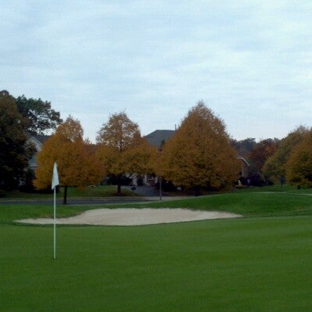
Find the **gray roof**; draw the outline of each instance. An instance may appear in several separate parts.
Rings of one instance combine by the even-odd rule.
[[[44,142],[50,138],[50,136],[44,135],[37,135],[35,136],[34,136],[37,140],[43,144],[44,143],[46,143]]]
[[[51,137],[51,135],[33,135],[29,133],[26,134],[28,139],[32,139],[30,138],[34,139],[42,144],[46,142],[45,141]]]
[[[155,146],[159,148],[168,140],[175,134],[175,130],[155,130],[155,131],[145,136],[145,137],[150,145]]]

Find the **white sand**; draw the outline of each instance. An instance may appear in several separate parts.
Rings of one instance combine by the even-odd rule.
[[[96,209],[87,211],[77,216],[66,218],[58,218],[56,224],[81,225],[116,225],[125,226],[142,225],[168,223],[183,222],[201,220],[231,218],[242,217],[239,215],[224,212],[202,211],[198,211],[178,208],[176,209],[158,209],[146,208],[142,209],[129,208],[125,209]],[[17,222],[36,224],[53,224],[53,219],[43,218],[33,219],[18,220]]]

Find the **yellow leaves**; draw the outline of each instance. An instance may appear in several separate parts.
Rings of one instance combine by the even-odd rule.
[[[312,129],[304,135],[302,142],[297,144],[293,149],[290,156],[288,163],[287,161],[286,170],[287,180],[292,183],[299,185],[312,186]]]
[[[74,117],[69,116],[64,123],[60,124],[56,130],[55,136],[59,136],[72,142],[76,142],[84,140],[83,139],[83,130],[79,121],[74,119],[72,118]]]
[[[98,143],[97,154],[98,159],[102,162],[108,175],[113,175],[117,176],[128,173],[132,174],[133,173],[142,174],[150,171],[150,166],[149,161],[152,150],[146,141],[141,137],[138,125],[130,120],[124,112],[112,115],[109,120],[108,123],[104,124],[98,133],[97,142]]]
[[[38,167],[36,171],[36,179],[33,184],[39,189],[48,187],[51,184],[52,170],[54,162],[58,164],[59,177],[61,186],[78,186],[82,187],[92,184],[98,184],[102,179],[104,175],[104,168],[95,156],[95,149],[88,142],[84,142],[81,137],[82,129],[79,122],[75,121],[70,117],[66,122],[57,128],[56,133],[49,138],[44,144],[41,151],[37,156]]]
[[[183,185],[190,188],[199,186],[206,187],[219,187],[225,183],[230,183],[236,179],[239,172],[239,168],[234,149],[232,148],[222,120],[218,119],[201,101],[197,106],[190,110],[187,116],[182,122],[174,137],[165,144],[162,155],[162,165],[165,178],[179,185]]]
[[[106,175],[120,177],[124,174],[155,174],[162,176],[176,184],[188,187],[223,187],[226,183],[230,184],[238,178],[240,167],[235,150],[231,146],[228,134],[226,133],[224,123],[209,110],[201,101],[197,106],[191,109],[172,139],[168,140],[164,146],[162,152],[150,146],[146,140],[142,138],[137,124],[132,122],[124,112],[112,115],[107,123],[103,125],[98,134],[96,147],[86,143],[82,139],[82,131],[80,123],[70,118],[56,130],[55,134],[45,145],[39,158],[41,163],[38,172],[37,186],[49,185],[54,161],[58,163],[61,185],[83,186],[98,178],[100,174],[104,177],[104,168]]]
[[[136,144],[137,140],[141,138],[138,125],[130,120],[124,112],[110,116],[108,123],[104,124],[98,133],[97,139],[97,143],[111,147],[116,149],[119,151],[123,151],[132,146]]]
[[[268,159],[263,168],[264,173],[271,178],[285,179],[286,173],[286,165],[290,157],[292,150],[302,141],[304,137],[309,131],[306,127],[300,126],[293,131],[289,133],[287,137],[285,138],[279,143],[277,151]]]
[[[146,140],[140,139],[135,146],[127,151],[128,169],[130,173],[145,174],[154,172],[153,171],[153,155],[157,153],[156,148],[150,146]]]

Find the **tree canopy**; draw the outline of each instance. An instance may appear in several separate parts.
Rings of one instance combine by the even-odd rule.
[[[27,141],[27,135],[46,135],[55,132],[44,148],[51,151],[44,156],[48,159],[63,159],[63,164],[67,158],[74,164],[84,166],[79,161],[86,163],[88,157],[93,161],[95,166],[89,166],[88,177],[93,176],[95,181],[98,177],[96,173],[104,173],[118,182],[118,193],[121,193],[121,179],[124,175],[131,176],[153,173],[177,184],[190,188],[221,188],[235,180],[240,171],[237,156],[241,156],[247,159],[250,165],[249,176],[252,180],[258,177],[261,184],[265,181],[285,181],[287,176],[294,183],[302,183],[303,177],[298,178],[298,173],[287,170],[288,166],[298,167],[299,156],[294,156],[293,152],[301,144],[303,139],[310,130],[306,127],[300,126],[283,139],[266,139],[256,143],[254,137],[239,141],[230,138],[226,131],[225,123],[211,111],[202,101],[190,109],[173,138],[166,143],[161,154],[156,148],[150,146],[147,141],[141,135],[138,125],[129,119],[125,112],[112,114],[107,122],[101,128],[96,139],[97,146],[83,140],[83,130],[79,121],[69,117],[64,124],[60,117],[60,113],[51,108],[51,103],[40,99],[27,98],[23,95],[15,98],[6,91],[0,91],[0,187],[13,188],[26,178],[29,160],[35,152],[35,147]],[[76,179],[74,171],[64,174],[63,180],[66,185],[82,185],[88,183],[86,179]],[[50,169],[46,169],[48,181],[42,182],[41,178],[36,181],[39,188],[50,183]],[[63,168],[63,173],[70,167],[68,163]],[[61,145],[64,150],[54,153]],[[93,168],[101,168],[92,173]],[[79,181],[74,184],[73,180]]]
[[[247,159],[251,151],[253,150],[257,143],[256,144],[255,138],[247,138],[247,139],[236,141],[238,140],[233,139],[231,140],[233,145],[237,151],[239,156],[243,157]]]
[[[310,130],[305,133],[303,138],[301,142],[295,145],[290,154],[290,156],[286,166],[286,175],[287,179],[290,183],[299,186],[297,187],[303,186],[312,187],[312,130]]]
[[[171,139],[166,142],[162,152],[162,168],[164,177],[177,185],[192,189],[211,188],[219,189],[232,184],[239,177],[240,165],[235,149],[232,147],[230,139],[226,131],[224,122],[213,113],[203,102],[199,102],[196,106],[191,109],[183,120],[175,135]]]
[[[25,178],[26,170],[25,170],[28,166],[28,162],[35,151],[33,146],[27,143],[27,138],[24,129],[24,121],[22,117],[18,112],[15,100],[7,91],[1,91],[0,94],[0,187],[10,189],[17,187],[20,182]]]
[[[151,154],[154,149],[149,146],[145,139],[141,137],[140,131],[138,125],[129,119],[127,115],[123,112],[111,115],[108,122],[103,124],[98,133],[97,140],[97,153],[98,157],[103,164],[105,168],[107,176],[117,178],[117,193],[121,194],[121,179],[124,174],[143,174],[150,170],[150,164]]]
[[[259,174],[262,174],[262,170],[265,163],[276,151],[278,148],[279,140],[277,139],[264,139],[266,140],[262,140],[256,144],[250,152],[248,156],[248,159],[251,165],[251,170]]]
[[[23,95],[16,98],[16,103],[19,113],[24,117],[25,123],[25,128],[28,133],[32,135],[44,135],[49,133],[54,130],[62,121],[60,117],[60,113],[55,111],[51,107],[51,103],[47,101],[43,101],[39,98],[40,99],[36,99],[30,98],[28,99]]]
[[[300,126],[288,134],[285,138],[280,141],[278,148],[272,156],[268,158],[263,168],[264,173],[271,179],[279,180],[282,184],[286,177],[286,165],[289,160],[292,151],[296,145],[302,141],[304,136],[309,131],[306,127]]]
[[[54,162],[56,162],[58,166],[60,186],[64,186],[64,204],[66,204],[67,190],[67,186],[74,186],[82,188],[94,184],[99,184],[104,175],[104,169],[102,165],[95,157],[95,149],[93,145],[83,140],[83,130],[79,121],[74,119],[71,116],[66,119],[66,121],[57,127],[56,131],[44,144],[41,151],[38,155],[37,159],[38,163],[38,167],[36,171],[36,180],[33,182],[38,189],[43,189],[49,187],[51,184],[52,171]]]

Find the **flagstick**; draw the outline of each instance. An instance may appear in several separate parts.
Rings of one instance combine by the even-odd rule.
[[[52,181],[51,186],[53,190],[54,188],[54,259],[56,259],[56,186],[59,185],[59,180],[57,168],[57,164],[55,163],[54,162],[53,170]]]
[[[54,259],[56,259],[56,187],[54,187]]]

